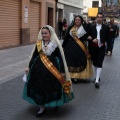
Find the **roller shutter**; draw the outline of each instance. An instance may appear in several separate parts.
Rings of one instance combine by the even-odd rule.
[[[0,0],[0,48],[8,47],[11,46],[15,46],[20,44],[20,0]]]
[[[38,34],[40,26],[40,3],[38,2],[31,2],[30,5],[30,43],[35,43],[33,42],[37,41]]]

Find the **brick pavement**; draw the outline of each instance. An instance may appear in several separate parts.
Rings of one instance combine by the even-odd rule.
[[[105,57],[104,65],[101,78],[101,84],[100,89],[95,89],[94,85],[93,83],[89,81],[83,82],[82,81],[77,84],[73,84],[73,88],[75,96],[75,99],[67,104],[66,104],[58,109],[58,111],[54,111],[52,108],[48,108],[45,115],[41,118],[36,118],[35,115],[38,109],[37,107],[32,105],[28,103],[24,100],[22,98],[22,93],[24,84],[23,84],[22,80],[22,76],[20,76],[14,79],[4,83],[0,85],[0,120],[27,120],[25,119],[34,120],[40,119],[43,120],[120,120],[120,86],[120,62],[119,64],[120,58],[120,54],[119,50],[120,42],[120,38],[115,40],[115,46],[113,51],[113,55],[109,57]]]

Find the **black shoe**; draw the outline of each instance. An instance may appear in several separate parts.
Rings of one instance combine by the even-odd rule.
[[[37,112],[36,117],[40,117],[44,114],[46,110],[45,109],[42,113],[38,113]]]
[[[100,83],[96,82],[95,85],[95,87],[99,89],[100,85]]]
[[[72,81],[72,83],[77,84],[78,80],[73,78],[71,79]]]

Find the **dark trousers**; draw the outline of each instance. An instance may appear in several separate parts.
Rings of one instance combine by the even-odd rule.
[[[66,30],[62,31],[62,38],[66,37],[65,36]]]
[[[62,30],[59,30],[59,36],[61,40],[62,38]]]
[[[91,48],[91,56],[93,64],[93,65],[97,67],[102,68],[103,62],[105,55],[105,46],[100,47],[100,48],[97,46],[91,46],[90,50]]]
[[[115,39],[116,38],[112,37],[111,36],[109,46],[108,48],[110,48],[107,50],[112,52],[114,44]]]

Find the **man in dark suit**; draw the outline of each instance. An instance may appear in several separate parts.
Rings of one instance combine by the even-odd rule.
[[[103,15],[102,13],[98,13],[97,16],[96,21],[97,19],[97,23],[95,25],[91,26],[91,38],[93,39],[89,40],[90,42],[90,52],[93,63],[93,64],[95,71],[96,76],[95,81],[95,87],[98,88],[100,87],[100,77],[102,69],[103,62],[105,55],[105,42],[107,41],[108,31],[108,27],[104,24],[102,24],[103,19]]]

